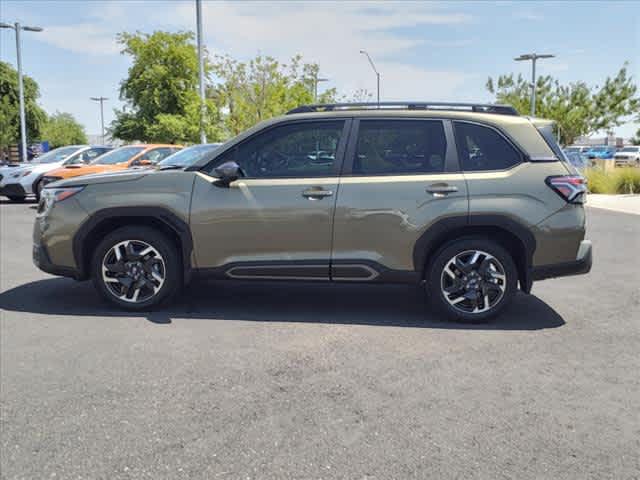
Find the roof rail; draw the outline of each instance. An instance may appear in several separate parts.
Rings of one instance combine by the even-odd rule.
[[[439,102],[411,102],[399,101],[397,102],[368,102],[346,103],[320,104],[303,105],[286,112],[289,114],[346,110],[436,110],[459,111],[467,111],[518,116],[519,115],[515,108],[509,105],[491,104],[463,103]]]

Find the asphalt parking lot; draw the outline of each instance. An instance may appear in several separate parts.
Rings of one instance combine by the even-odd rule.
[[[394,286],[344,287],[273,284],[197,283],[168,310],[132,316],[103,305],[90,284],[52,277],[37,270],[31,263],[31,234],[34,204],[0,204],[1,253],[0,270],[0,475],[3,479],[274,478],[391,478],[640,479],[640,216],[589,208],[589,236],[594,242],[595,265],[590,275],[536,283],[532,296],[520,295],[504,316],[488,325],[468,326],[445,323],[428,311],[418,289]]]

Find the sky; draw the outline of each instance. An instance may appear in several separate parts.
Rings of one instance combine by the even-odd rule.
[[[336,87],[340,93],[351,93],[359,89],[376,92],[376,77],[361,50],[368,50],[381,76],[381,100],[408,100],[489,102],[494,99],[485,89],[486,78],[512,72],[530,77],[530,63],[512,61],[519,54],[532,52],[556,54],[556,58],[538,61],[538,74],[555,76],[562,82],[583,81],[592,86],[600,85],[626,62],[636,82],[640,87],[640,0],[572,2],[541,1],[485,2],[389,2],[271,1],[203,1],[203,25],[206,48],[213,54],[228,54],[241,61],[262,53],[284,61],[299,53],[306,62],[317,62],[326,81],[319,88]],[[195,0],[0,0],[0,21],[44,27],[43,33],[23,33],[23,70],[40,84],[41,104],[48,112],[63,111],[73,114],[92,135],[100,132],[99,106],[90,97],[105,96],[105,124],[114,119],[113,110],[123,104],[118,100],[119,82],[126,76],[130,61],[120,53],[114,36],[120,31],[195,30]],[[4,29],[0,31],[0,60],[17,65],[14,31]],[[631,137],[640,124],[628,123],[616,129],[617,136]]]

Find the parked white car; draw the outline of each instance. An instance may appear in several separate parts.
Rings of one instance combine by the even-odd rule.
[[[23,201],[27,196],[34,195],[38,200],[42,186],[40,181],[46,173],[64,165],[88,163],[110,150],[112,147],[101,146],[73,145],[55,149],[28,162],[7,165],[0,168],[0,195],[5,196],[12,201]]]
[[[636,166],[640,167],[640,146],[628,146],[623,148],[616,152],[614,156],[615,166]]]

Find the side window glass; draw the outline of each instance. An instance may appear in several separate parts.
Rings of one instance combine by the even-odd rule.
[[[333,175],[337,150],[343,132],[344,121],[330,121],[326,122],[305,122],[275,127],[244,142],[223,155],[216,162],[216,166],[229,161],[234,161],[241,167],[248,178],[314,177]]]
[[[353,173],[363,175],[392,174],[441,173],[445,170],[446,147],[445,133],[442,122],[431,120],[364,120],[360,122],[357,147],[353,167]]]
[[[488,127],[464,122],[454,122],[454,128],[461,166],[464,171],[479,171],[502,170],[507,169],[521,162],[522,158],[519,152],[509,144],[507,140],[494,130]]]

